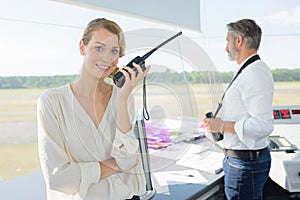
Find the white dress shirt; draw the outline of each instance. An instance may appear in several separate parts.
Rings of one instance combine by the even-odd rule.
[[[77,100],[68,84],[62,87],[46,90],[40,97],[38,101],[37,113],[38,121],[38,139],[39,153],[42,171],[44,175],[46,183],[48,200],[56,200],[60,199],[69,200],[81,199],[88,200],[110,200],[114,199],[118,200],[123,199],[130,198],[133,194],[138,195],[144,194],[146,189],[145,177],[143,173],[141,160],[135,167],[138,157],[138,141],[134,136],[133,129],[126,134],[123,133],[117,129],[115,120],[116,114],[116,88],[114,87],[112,95],[102,119],[97,128],[91,119]],[[101,170],[98,162],[114,158],[119,166],[125,172],[121,172],[100,180]],[[134,102],[132,98],[128,99],[132,123],[134,121]],[[119,148],[123,143],[123,148]]]
[[[236,122],[234,127],[237,134],[226,132],[224,134],[223,146],[227,149],[260,149],[266,147],[268,144],[268,138],[273,130],[273,118],[272,105],[274,85],[272,74],[267,65],[262,60],[256,60],[256,61],[247,66],[236,79],[227,91],[224,98],[221,119],[227,121]],[[241,67],[251,56],[250,55],[240,66]]]

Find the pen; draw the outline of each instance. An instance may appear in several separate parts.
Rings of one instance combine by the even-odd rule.
[[[204,135],[199,135],[201,136],[192,137],[194,138],[189,138],[183,141],[186,142],[190,142],[194,141],[198,139],[204,138],[206,136]]]
[[[190,177],[194,177],[194,175],[190,174],[184,174],[176,173],[172,173],[170,174],[183,176]]]
[[[221,168],[216,170],[215,169],[215,174],[218,174],[222,172],[223,170],[223,168]]]

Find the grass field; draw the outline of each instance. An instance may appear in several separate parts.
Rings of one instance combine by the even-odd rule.
[[[29,121],[36,120],[36,104],[38,96],[39,96],[44,89],[1,89],[0,92],[0,122],[10,121]]]
[[[16,145],[4,145],[0,146],[0,180],[5,180],[39,170],[40,168],[38,157],[37,146],[36,144],[20,144]]]
[[[36,119],[36,103],[38,97],[44,89],[16,89],[14,90],[0,90],[0,123],[14,122],[35,121]],[[37,144],[7,144],[0,146],[0,180],[5,180],[32,172],[36,171],[40,169],[39,164],[37,148]],[[148,101],[149,105],[160,105],[166,109],[166,116],[172,111],[171,115],[175,115],[181,112],[173,108],[184,107],[182,102],[190,103],[185,99],[179,99],[180,94],[176,92],[172,92],[170,88],[159,89],[150,87],[147,89]],[[274,94],[273,105],[300,105],[300,82],[280,82],[275,84],[275,92]],[[191,88],[197,101],[199,112],[203,112],[205,110],[201,111],[204,105],[208,106],[212,104],[210,95],[207,86],[203,85],[192,85]],[[176,103],[170,104],[169,102],[173,101]],[[225,89],[225,86],[219,86]],[[223,95],[221,91],[219,95]],[[2,131],[0,135],[4,134]]]

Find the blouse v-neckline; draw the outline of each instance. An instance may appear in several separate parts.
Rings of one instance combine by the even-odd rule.
[[[74,102],[79,105],[77,106],[79,109],[82,114],[83,112],[84,117],[81,115],[79,115],[82,119],[88,123],[91,123],[98,131],[101,126],[101,125],[106,118],[107,113],[110,108],[113,96],[115,91],[114,87],[112,87],[112,93],[110,98],[108,102],[104,112],[102,118],[97,126],[85,110],[76,97],[72,90],[71,85],[70,83],[68,86],[68,90],[70,94],[71,98],[71,103],[73,104]]]

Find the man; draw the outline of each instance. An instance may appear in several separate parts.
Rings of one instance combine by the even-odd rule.
[[[208,131],[214,133],[219,132],[223,132],[224,136],[223,142],[225,157],[223,162],[225,191],[226,198],[230,200],[235,199],[239,199],[243,200],[250,199],[262,199],[262,189],[267,180],[271,164],[271,159],[268,147],[268,140],[269,136],[273,130],[273,122],[272,103],[274,86],[272,74],[267,65],[261,60],[257,54],[260,45],[262,30],[252,19],[243,19],[226,25],[228,29],[226,50],[228,54],[229,59],[236,61],[239,67],[226,92],[223,101],[222,114],[222,118],[207,118],[203,120]]]

